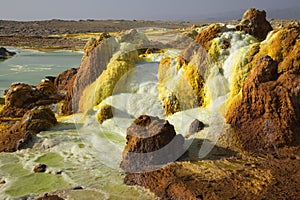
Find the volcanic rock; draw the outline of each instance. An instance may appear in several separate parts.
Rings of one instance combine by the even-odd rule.
[[[7,48],[1,47],[0,48],[0,60],[5,59],[6,59],[15,55],[16,53],[15,52],[11,52],[6,49]]]
[[[64,96],[58,95],[55,87],[51,81],[44,80],[36,87],[23,83],[18,83],[12,84],[5,94],[5,105],[3,109],[0,113],[0,117],[9,117],[13,118],[18,117],[22,117],[29,110],[37,106],[50,105],[58,102],[62,100]]]
[[[63,72],[56,77],[54,81],[54,84],[60,94],[64,94],[65,96],[63,103],[61,107],[61,113],[64,115],[68,115],[73,114],[72,102],[73,90],[74,83],[77,73],[78,69],[73,68]]]
[[[211,24],[210,26],[200,32],[197,36],[195,40],[196,40],[196,42],[203,46],[207,51],[210,48],[211,42],[214,38],[218,37],[224,28],[219,25],[215,24]]]
[[[26,112],[26,113],[20,121],[16,123],[9,129],[5,132],[3,134],[0,138],[0,152],[11,152],[26,147],[31,140],[33,136],[42,131],[47,130],[55,125],[57,121],[53,112],[48,108],[39,107]]]
[[[193,134],[198,132],[204,129],[204,125],[205,126],[203,122],[202,122],[197,119],[195,119],[191,124],[189,128],[189,134]]]
[[[130,30],[117,37],[104,38],[98,42],[91,42],[92,48],[86,48],[86,57],[83,59],[74,82],[72,104],[74,108],[74,112],[83,112],[99,104],[107,97],[112,95],[116,85],[120,79],[124,75],[130,70],[134,68],[136,63],[140,60],[137,49],[145,49],[145,47],[149,47],[149,41],[145,34],[138,32],[135,30]]]
[[[259,40],[261,41],[265,39],[268,33],[273,30],[272,26],[271,25],[266,19],[266,13],[263,9],[262,11],[254,9],[255,8],[249,8],[244,14],[240,23],[236,26],[236,30],[240,31],[244,31],[255,37]]]
[[[74,68],[72,68],[70,69],[65,71],[60,74],[56,77],[54,81],[54,85],[57,89],[59,93],[65,94],[67,93],[70,86],[70,83],[74,75],[75,76],[77,73],[78,69]]]
[[[46,172],[47,165],[43,164],[39,164],[35,166],[34,167],[33,171],[36,173],[41,173]]]
[[[242,93],[242,99],[236,107],[228,112],[226,117],[228,122],[235,128],[237,137],[240,141],[242,147],[251,151],[264,151],[273,150],[283,146],[300,145],[300,126],[300,74],[297,66],[294,70],[290,70],[281,74],[277,73],[278,67],[278,63],[268,56],[265,56],[258,60],[255,67],[247,78],[243,86]]]
[[[142,172],[154,169],[168,163],[176,160],[184,153],[183,146],[184,140],[181,135],[176,135],[173,125],[172,125],[166,120],[159,119],[158,117],[153,117],[145,115],[142,115],[133,122],[129,128],[128,126],[126,140],[127,138],[127,143],[124,149],[122,156],[121,168],[125,171],[129,173]]]

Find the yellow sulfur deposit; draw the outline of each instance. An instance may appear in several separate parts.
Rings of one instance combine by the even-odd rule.
[[[98,79],[86,88],[83,93],[82,98],[79,105],[82,110],[87,110],[97,105],[103,101],[107,97],[112,95],[115,87],[120,78],[127,73],[127,72],[135,67],[135,62],[139,60],[137,51],[133,51],[125,54],[114,60],[109,63],[106,70],[97,78]]]

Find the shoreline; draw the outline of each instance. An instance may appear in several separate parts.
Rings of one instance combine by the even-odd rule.
[[[299,146],[289,146],[267,150],[264,152],[255,152],[242,146],[241,140],[235,134],[233,130],[232,135],[224,134],[224,138],[220,137],[216,146],[216,151],[212,151],[212,155],[204,159],[197,158],[193,160],[192,157],[198,148],[202,145],[203,141],[199,139],[195,139],[194,147],[190,149],[190,157],[166,165],[161,170],[136,174],[131,173],[127,173],[128,177],[124,180],[127,185],[136,185],[148,189],[161,198],[179,198],[184,196],[187,199],[208,199],[213,198],[242,199],[243,197],[268,198],[278,198],[287,196],[291,198],[299,194],[298,185],[299,185],[298,178],[299,171],[295,171],[300,163],[300,150]],[[94,32],[62,33],[67,30],[63,28],[51,31],[51,35],[42,35],[36,36],[35,33],[44,34],[47,28],[35,21],[37,27],[31,30],[31,35],[26,35],[18,34],[14,36],[3,36],[3,40],[10,37],[14,39],[18,38],[15,43],[35,47],[44,45],[45,50],[49,50],[55,46],[55,49],[64,48],[76,47],[77,43],[73,39],[78,39],[78,45],[84,42],[90,37],[104,32]],[[95,78],[86,73],[79,73],[75,73],[71,72],[64,74],[64,78],[55,77],[58,80],[63,79],[62,85],[55,85],[51,82],[44,83],[39,87],[41,93],[51,100],[56,100],[51,98],[56,95],[47,95],[58,93],[58,88],[63,88],[62,91],[68,93],[75,84],[73,76],[76,78],[81,77],[89,80]],[[217,37],[219,33],[213,33],[219,26],[215,26],[211,27],[211,38],[207,38],[207,33],[199,36],[199,41],[205,43],[201,46],[210,46],[207,41]],[[98,60],[87,53],[91,50],[87,48],[85,60],[92,61]],[[101,41],[95,41],[95,43],[90,45],[91,49],[101,47]],[[43,25],[51,25],[51,22],[62,23],[62,20],[49,20]],[[277,28],[282,25],[282,21],[273,21]],[[135,53],[125,60],[127,64],[134,58]],[[93,28],[87,26],[79,30],[92,31]],[[103,79],[103,84],[107,80],[113,81],[112,76],[107,75],[107,79]],[[261,65],[253,66],[257,69],[267,63],[261,61]],[[273,80],[269,77],[268,82],[273,82],[277,84],[277,78]],[[224,43],[222,50],[229,48],[228,44]],[[90,83],[84,82],[84,88],[89,87]],[[113,72],[117,72],[119,68],[111,68]],[[115,20],[119,23],[127,22],[129,21]],[[253,77],[263,74],[259,71]],[[75,21],[63,21],[71,24]],[[87,21],[83,23],[93,23],[94,21]],[[252,133],[253,137],[257,137],[256,133]],[[110,60],[109,56],[107,58],[102,57],[100,58]],[[137,21],[130,21],[130,23],[137,23]],[[89,62],[85,62],[87,66],[90,66]],[[259,52],[255,52],[256,55],[260,56]],[[49,90],[44,93],[42,89]],[[70,93],[71,98],[75,93]],[[60,83],[60,81],[54,81],[54,83]],[[252,137],[250,141],[256,141]],[[103,113],[108,115],[104,109]],[[79,25],[83,21],[78,21]],[[126,28],[131,28],[128,24]],[[32,101],[33,106],[36,101]],[[264,103],[260,106],[264,108]],[[32,99],[37,98],[33,95]],[[25,89],[29,86],[23,86]],[[108,26],[106,30],[110,30]]]

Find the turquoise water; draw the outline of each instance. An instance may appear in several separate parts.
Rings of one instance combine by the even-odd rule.
[[[81,52],[60,51],[54,52],[42,52],[33,50],[29,50],[19,49],[11,47],[6,47],[8,50],[16,52],[16,56],[13,57],[4,61],[0,61],[0,95],[3,96],[3,91],[9,87],[12,83],[17,82],[24,82],[28,84],[36,85],[43,79],[47,76],[55,76],[64,71],[71,68],[76,68],[80,66],[82,56]]]

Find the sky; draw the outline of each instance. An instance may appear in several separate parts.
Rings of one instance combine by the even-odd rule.
[[[218,18],[218,16],[227,15],[238,12],[242,12],[251,7],[268,11],[274,11],[282,9],[293,9],[298,8],[296,12],[300,11],[300,0],[104,0],[20,0],[6,0],[4,4],[2,1],[0,8],[0,19],[5,20],[12,20],[27,21],[36,20],[59,19],[79,20],[80,19],[122,19],[153,20],[193,20],[209,18]]]

